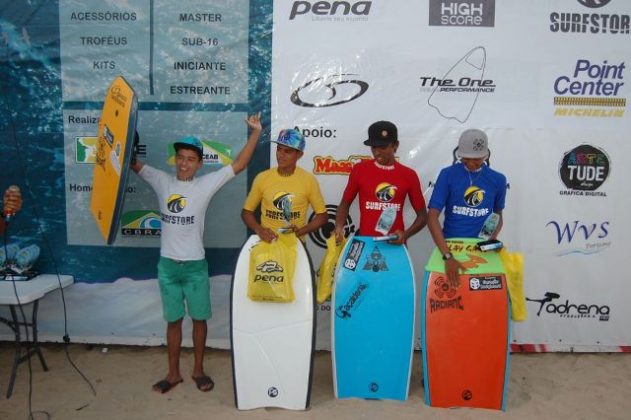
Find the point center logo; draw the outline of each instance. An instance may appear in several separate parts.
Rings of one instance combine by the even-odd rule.
[[[171,194],[167,200],[167,207],[170,212],[175,213],[179,213],[183,211],[186,206],[187,202],[186,197],[179,194]]]

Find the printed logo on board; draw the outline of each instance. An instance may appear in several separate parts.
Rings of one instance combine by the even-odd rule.
[[[427,102],[429,106],[435,109],[443,118],[457,121],[463,123],[468,120],[478,100],[480,94],[493,94],[497,86],[493,79],[485,78],[486,68],[486,49],[481,45],[470,50],[453,65],[446,73],[439,75],[420,75],[420,92],[431,92]]]
[[[121,234],[124,236],[146,236],[153,237],[161,235],[161,226],[160,213],[153,210],[132,210],[122,214],[121,219]]]
[[[349,175],[354,165],[355,165],[363,160],[371,160],[373,157],[366,155],[351,155],[346,158],[340,159],[336,159],[331,156],[318,156],[313,157],[314,166],[313,173],[317,175]]]
[[[372,252],[368,254],[366,262],[363,268],[364,271],[374,271],[372,272],[388,271],[388,267],[385,258],[376,245]]]
[[[585,223],[578,220],[567,222],[551,220],[545,225],[549,230],[553,232],[553,237],[559,249],[556,255],[561,257],[574,254],[587,255],[598,253],[610,248],[612,243],[609,237],[611,227],[609,221],[593,222],[589,222]]]
[[[625,61],[612,62],[608,60],[595,61],[585,58],[579,58],[567,72],[557,77],[553,84],[554,98],[553,103],[555,108],[554,115],[558,117],[584,117],[619,118],[624,116],[626,101],[624,94],[624,75],[626,68]]]
[[[346,299],[344,304],[338,306],[335,312],[337,317],[343,319],[347,319],[352,317],[352,313],[357,310],[363,300],[365,293],[369,286],[368,284],[363,282],[359,282],[356,287],[348,298]]]
[[[368,21],[373,1],[327,1],[319,0],[317,1],[294,1],[289,15],[289,20],[302,19],[306,18],[312,21],[329,22],[363,22]]]
[[[276,398],[279,394],[279,390],[275,387],[270,387],[267,392],[268,396],[272,398]]]
[[[362,253],[365,246],[365,242],[357,239],[353,239],[353,240],[349,247],[348,246],[348,251],[344,260],[343,266],[347,269],[354,271],[357,267],[360,258]]]
[[[430,313],[433,313],[437,311],[449,309],[464,310],[464,307],[462,303],[462,296],[458,295],[457,288],[452,287],[446,279],[442,276],[438,276],[433,282],[433,296],[437,298],[430,297],[429,301],[430,307]]]
[[[75,162],[81,164],[92,164],[96,163],[97,145],[98,137],[86,136],[75,136]]]
[[[479,27],[493,27],[495,15],[495,0],[430,0],[429,5],[429,26]]]
[[[538,317],[545,316],[554,316],[559,318],[580,319],[597,319],[600,321],[609,321],[611,312],[610,307],[606,305],[602,305],[591,303],[576,303],[568,299],[557,301],[562,296],[558,293],[552,292],[546,292],[541,299],[533,299],[526,297],[527,301],[539,304],[537,315]]]
[[[471,291],[478,291],[497,290],[503,288],[501,278],[500,276],[477,276],[469,278],[469,287]]]
[[[316,78],[305,83],[292,92],[290,99],[292,103],[298,106],[310,108],[321,108],[345,104],[354,100],[360,97],[366,93],[369,87],[368,83],[357,78],[356,74],[335,74]]]
[[[565,153],[559,165],[559,175],[561,180],[567,189],[560,191],[560,195],[585,196],[594,196],[605,197],[608,195],[603,191],[597,191],[608,178],[610,171],[610,161],[608,156],[604,150],[588,144],[582,144]]]
[[[333,205],[327,204],[326,207],[327,221],[323,226],[308,234],[311,239],[318,247],[326,249],[327,245],[326,240],[334,233],[335,227],[335,222],[337,209],[337,205]],[[348,237],[357,230],[349,213],[347,216],[344,228],[344,237]],[[309,222],[311,222],[315,216],[313,212],[309,217]]]
[[[583,9],[572,9],[574,10],[554,11],[550,14],[550,31],[556,33],[571,33],[597,35],[603,34],[622,35],[628,35],[630,32],[631,17],[626,14],[609,14],[602,11],[590,11]],[[578,3],[590,9],[595,9],[607,6],[610,0],[577,0]]]

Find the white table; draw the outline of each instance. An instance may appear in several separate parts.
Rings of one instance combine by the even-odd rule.
[[[37,339],[37,313],[39,300],[48,293],[61,287],[66,287],[74,282],[73,277],[67,275],[41,274],[29,280],[23,281],[0,280],[0,305],[8,305],[13,319],[9,320],[0,316],[0,322],[10,327],[15,335],[15,345],[16,351],[6,397],[11,398],[18,365],[36,354],[39,358],[44,371],[48,370]],[[19,321],[17,312],[20,305],[24,305],[33,303],[31,322],[25,320]],[[27,342],[22,342],[20,326],[32,329],[32,339]],[[27,348],[23,355],[23,347]]]

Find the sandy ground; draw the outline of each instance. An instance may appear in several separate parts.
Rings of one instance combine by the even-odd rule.
[[[317,352],[310,410],[301,412],[278,409],[259,409],[246,412],[235,410],[232,383],[230,352],[221,350],[208,351],[206,359],[207,370],[213,377],[217,387],[210,393],[199,392],[187,375],[184,382],[167,394],[161,395],[150,390],[151,384],[165,374],[166,352],[165,347],[141,347],[113,346],[104,351],[103,346],[70,345],[68,349],[72,360],[91,381],[98,393],[94,397],[89,387],[69,363],[61,345],[44,345],[44,353],[50,369],[44,373],[38,361],[33,358],[32,405],[35,419],[45,419],[45,415],[36,411],[45,411],[54,419],[183,419],[216,418],[223,419],[242,418],[265,419],[269,418],[340,419],[475,419],[501,418],[530,419],[631,419],[631,354],[516,354],[512,356],[507,412],[478,409],[440,409],[424,405],[420,353],[415,353],[410,395],[406,403],[388,401],[336,400],[333,395],[330,352]],[[28,419],[29,372],[27,363],[21,364],[12,399],[5,399],[10,364],[14,353],[11,343],[2,342],[0,348],[0,419]],[[192,351],[186,348],[181,356],[183,373],[190,372],[192,365]]]

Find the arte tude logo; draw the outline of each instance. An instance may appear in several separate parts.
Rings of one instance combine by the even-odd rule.
[[[292,92],[290,99],[292,103],[298,106],[310,108],[321,108],[340,105],[354,100],[365,94],[369,87],[368,83],[358,79],[355,74],[347,74],[343,73],[318,77],[305,83]]]
[[[363,22],[368,21],[371,8],[373,1],[326,1],[320,0],[318,1],[294,1],[289,15],[289,21],[294,20],[297,18],[308,18],[313,21],[330,22]]]
[[[420,76],[421,85],[420,92],[431,92],[427,101],[429,106],[435,109],[443,118],[456,120],[461,123],[467,122],[481,93],[490,94],[495,93],[496,85],[493,79],[485,78],[486,64],[486,49],[481,45],[470,50],[462,57],[445,73],[441,75],[424,75]]]
[[[628,35],[630,32],[630,27],[631,17],[626,14],[615,14],[605,13],[606,9],[602,11],[591,10],[588,12],[584,9],[577,11],[553,11],[550,15],[550,31],[557,33],[576,33],[599,34]],[[598,9],[606,6],[611,2],[608,0],[577,0],[577,2],[589,9]],[[618,0],[619,4],[626,0]]]
[[[553,84],[554,95],[555,117],[591,117],[620,118],[624,116],[626,101],[624,94],[624,75],[626,68],[625,61],[593,61],[587,58],[578,58],[569,71],[557,77]]]
[[[550,292],[546,292],[543,298],[539,299],[533,299],[526,297],[526,301],[534,302],[539,304],[537,315],[539,317],[548,315],[556,316],[560,318],[581,319],[597,319],[600,321],[609,321],[611,311],[609,306],[590,303],[575,303],[566,298],[564,303],[562,300],[557,302],[556,300],[561,298],[560,293]]]
[[[576,220],[569,222],[561,222],[553,220],[548,222],[545,226],[550,228],[555,235],[554,238],[557,246],[562,249],[556,255],[561,257],[573,254],[577,254],[588,255],[601,252],[609,248],[611,244],[609,237],[611,227],[609,221],[586,223]]]
[[[559,175],[561,180],[567,189],[560,191],[560,195],[577,196],[592,196],[605,197],[608,195],[603,191],[597,191],[608,178],[610,171],[610,161],[608,156],[603,150],[587,144],[582,144],[565,153],[559,165]]]
[[[495,15],[495,0],[430,0],[429,7],[429,26],[481,27],[493,27]]]

